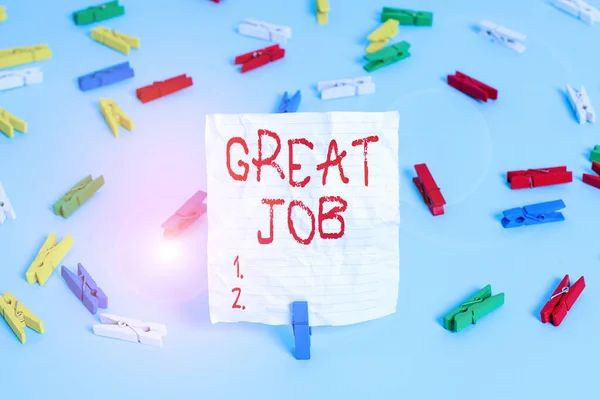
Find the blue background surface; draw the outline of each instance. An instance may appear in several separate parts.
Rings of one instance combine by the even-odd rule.
[[[563,93],[565,84],[584,85],[599,111],[599,26],[589,26],[540,0],[456,1],[330,0],[329,24],[317,25],[311,1],[223,0],[124,1],[126,16],[79,28],[70,20],[73,11],[90,6],[89,0],[33,1],[3,0],[9,19],[0,25],[0,49],[48,42],[54,57],[40,63],[45,83],[0,93],[0,106],[28,122],[29,132],[9,139],[0,134],[0,179],[19,217],[0,226],[0,292],[10,291],[43,320],[47,331],[43,336],[27,329],[27,345],[22,345],[3,321],[0,325],[1,398],[105,399],[109,398],[262,399],[461,399],[474,397],[524,399],[597,398],[597,376],[599,312],[597,227],[600,223],[599,190],[581,183],[581,173],[590,172],[589,151],[599,141],[597,125],[578,125]],[[206,270],[206,219],[201,219],[178,240],[180,260],[168,263],[156,252],[163,247],[161,224],[198,189],[206,189],[203,130],[206,113],[274,113],[283,91],[302,90],[302,112],[400,110],[401,210],[401,274],[397,314],[356,326],[314,328],[311,362],[294,360],[292,326],[274,327],[255,324],[211,324],[208,317]],[[98,321],[72,295],[57,270],[45,286],[28,285],[23,275],[49,232],[74,235],[75,245],[63,262],[72,269],[81,261],[109,296],[109,313],[167,324],[169,332],[162,349],[93,336],[90,328]],[[318,81],[361,76],[366,36],[378,26],[382,5],[434,11],[434,27],[401,27],[394,41],[409,41],[413,57],[372,73],[378,87],[375,95],[322,102],[314,88]],[[294,30],[283,60],[242,75],[233,64],[234,56],[267,46],[266,42],[238,35],[235,27],[245,17],[289,26]],[[506,304],[476,325],[455,335],[440,326],[442,316],[487,284],[506,295]],[[566,222],[503,230],[498,219],[504,209],[557,199],[564,199]],[[588,286],[560,328],[539,322],[539,312],[562,277],[568,273],[574,281],[584,274]],[[507,170],[547,167],[566,164],[575,176],[572,184],[512,192],[504,182]],[[51,205],[87,174],[104,175],[107,184],[67,221],[52,214]],[[412,184],[413,164],[426,162],[447,200],[446,215],[432,217]],[[128,60],[136,72],[135,79],[82,94],[76,86],[76,77]],[[483,18],[528,35],[524,55],[483,40],[472,28]],[[445,84],[445,76],[458,70],[499,89],[499,100],[480,104]],[[194,87],[144,105],[134,97],[136,88],[183,73],[193,76]],[[127,57],[90,39],[89,30],[97,24],[141,38],[141,48]],[[121,138],[114,138],[99,112],[98,98],[113,98],[136,123],[133,134],[121,128]]]

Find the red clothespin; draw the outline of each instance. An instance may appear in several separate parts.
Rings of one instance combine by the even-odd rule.
[[[193,85],[193,79],[184,74],[163,81],[155,82],[153,84],[137,89],[136,94],[137,98],[143,102],[141,103],[146,103],[176,92]]]
[[[453,75],[447,75],[447,83],[454,88],[478,100],[485,102],[489,99],[496,100],[499,92],[493,88],[458,71]]]
[[[541,311],[541,321],[544,323],[551,322],[555,326],[559,326],[582,292],[585,287],[585,281],[583,276],[576,281],[573,285],[570,286],[569,275],[565,275],[549,300]]]
[[[163,223],[161,227],[165,229],[164,236],[168,238],[172,238],[178,235],[204,214],[207,210],[207,206],[204,202],[208,194],[202,191],[197,191],[194,195],[183,204],[167,221]]]
[[[510,184],[512,189],[520,189],[547,186],[572,182],[572,172],[567,170],[567,166],[560,166],[558,167],[554,167],[539,169],[521,170],[511,171],[507,172],[507,180]]]
[[[210,0],[216,3],[220,3],[220,0]]]
[[[599,189],[600,189],[600,176],[598,176],[590,174],[586,174],[584,173],[582,177],[582,181],[587,184]],[[600,175],[600,163],[593,161],[592,164],[592,169],[596,174]]]
[[[415,165],[414,167],[417,173],[418,177],[413,178],[413,181],[420,193],[422,197],[434,216],[440,215],[444,214],[444,208],[443,207],[446,203],[444,198],[440,190],[432,176],[426,164],[424,163]]]
[[[266,64],[283,58],[285,54],[285,49],[281,48],[278,44],[271,46],[241,55],[235,58],[235,65],[242,65],[241,72],[244,73],[262,66]]]

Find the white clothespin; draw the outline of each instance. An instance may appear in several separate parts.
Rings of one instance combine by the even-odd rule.
[[[592,105],[583,84],[578,92],[569,85],[567,85],[566,88],[570,103],[575,113],[580,124],[584,124],[586,121],[591,123],[595,122],[596,116],[595,111]]]
[[[167,329],[165,325],[156,323],[151,323],[119,316],[101,313],[100,317],[102,324],[95,324],[93,327],[94,334],[98,336],[107,337],[132,342],[137,342],[148,345],[158,347],[162,347],[162,337],[167,335]]]
[[[591,25],[593,25],[595,21],[600,21],[600,11],[594,7],[580,0],[551,0],[551,3],[557,8]]]
[[[3,187],[0,182],[0,224],[4,223],[7,218],[14,219],[16,218],[16,214],[12,206],[8,197],[5,192]]]
[[[525,52],[525,46],[521,42],[526,41],[526,35],[496,24],[486,20],[479,22],[480,35],[492,41],[503,45],[520,53]]]
[[[321,95],[322,100],[334,99],[375,93],[375,84],[370,76],[361,77],[350,79],[343,79],[331,81],[326,81],[318,82],[317,88]]]
[[[276,25],[264,22],[251,20],[246,20],[238,25],[238,32],[242,35],[253,37],[282,44],[285,44],[287,40],[291,38],[292,34],[291,28],[284,26]]]
[[[43,81],[43,75],[41,70],[38,66],[33,68],[7,71],[5,72],[0,72],[0,91],[21,87],[33,84],[42,83]]]

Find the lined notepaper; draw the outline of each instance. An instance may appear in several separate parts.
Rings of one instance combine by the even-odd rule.
[[[399,272],[399,182],[398,139],[399,117],[397,112],[373,113],[335,112],[331,113],[307,113],[207,115],[206,144],[208,208],[208,279],[210,314],[212,323],[244,321],[287,326],[291,321],[290,305],[295,301],[308,301],[310,326],[355,324],[395,313],[398,294]],[[324,167],[317,171],[317,166],[325,162],[333,142],[337,145],[337,154],[344,155],[339,164],[330,166],[323,185]],[[262,159],[267,160],[277,150],[277,137],[282,145],[273,165],[262,166],[258,182],[259,136],[262,142]],[[292,152],[293,164],[302,164],[291,172],[295,182],[311,177],[307,185],[290,184],[290,140],[295,141]],[[270,200],[273,204],[273,235],[270,234]],[[363,141],[369,137],[366,156]],[[335,213],[326,214],[335,206],[340,213]],[[329,158],[334,161],[336,154],[333,150]],[[320,224],[319,214],[326,217]],[[292,203],[291,212],[288,222],[288,210]]]

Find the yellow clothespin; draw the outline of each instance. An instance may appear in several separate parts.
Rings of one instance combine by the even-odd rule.
[[[118,138],[119,136],[119,125],[123,126],[127,130],[131,131],[135,128],[133,122],[115,102],[111,99],[100,99],[100,108],[102,113],[114,136]]]
[[[26,343],[25,327],[29,327],[39,333],[44,333],[44,327],[43,322],[26,307],[14,296],[9,292],[5,292],[4,296],[0,296],[0,316],[4,317],[4,318],[15,334],[22,343]]]
[[[317,8],[317,20],[318,24],[327,24],[328,20],[328,14],[330,10],[328,2],[328,0],[316,0]]]
[[[14,136],[14,130],[21,131],[19,132],[25,133],[27,128],[26,122],[18,118],[4,109],[0,108],[0,131],[8,137],[11,138]]]
[[[91,37],[95,40],[107,46],[124,54],[129,55],[131,48],[140,49],[140,39],[135,37],[123,34],[119,32],[102,27],[98,27],[91,30]]]
[[[7,18],[6,11],[6,7],[2,6],[0,6],[0,22],[2,22],[6,20]]]
[[[391,39],[393,37],[399,33],[399,20],[389,19],[385,22],[378,28],[370,34],[367,38],[371,42],[365,51],[369,54],[374,53],[382,49]]]
[[[26,272],[26,279],[29,284],[36,282],[37,281],[41,287],[46,283],[52,273],[66,255],[73,245],[73,238],[69,233],[60,243],[56,243],[56,233],[51,233],[42,246],[36,257]]]
[[[0,68],[6,68],[48,59],[51,58],[52,54],[47,44],[41,44],[32,46],[4,49],[0,49]]]

